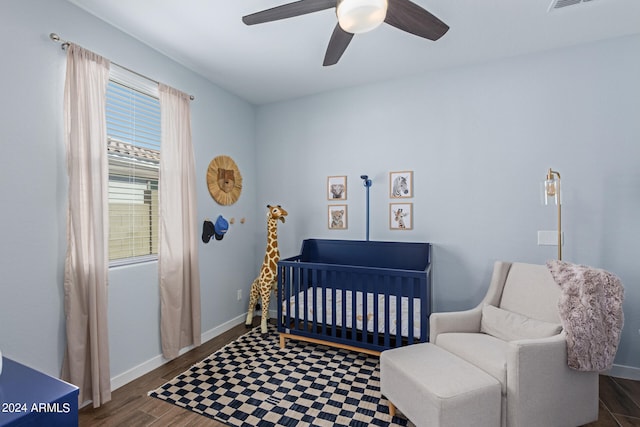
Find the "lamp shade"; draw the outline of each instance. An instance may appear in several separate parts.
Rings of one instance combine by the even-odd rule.
[[[544,204],[546,205],[553,204],[557,205],[561,204],[560,182],[559,173],[550,170],[548,174],[546,179],[543,184],[544,188],[543,187]]]
[[[336,10],[339,24],[342,29],[348,33],[357,34],[366,32],[374,29],[384,22],[386,15],[388,5],[387,0],[338,0]]]

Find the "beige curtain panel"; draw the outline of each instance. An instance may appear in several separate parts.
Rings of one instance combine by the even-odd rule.
[[[200,280],[199,273],[195,165],[191,137],[190,96],[160,83],[161,127],[161,152],[159,178],[160,238],[158,255],[161,309],[161,339],[163,356],[169,360],[178,356],[180,349],[190,345],[201,345],[201,333]]]
[[[105,144],[106,140],[105,97],[109,74],[110,61],[71,43],[67,49],[67,65],[64,95],[64,125],[68,175],[67,249],[64,276],[66,335],[66,346],[61,378],[80,387],[79,404],[91,399],[95,408],[111,400],[107,314],[107,302],[108,252],[107,248],[108,224],[108,168]]]

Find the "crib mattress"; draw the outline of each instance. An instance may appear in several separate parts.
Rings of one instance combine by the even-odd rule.
[[[353,324],[353,292],[349,290],[344,291],[344,303],[343,299],[343,290],[337,289],[335,295],[335,305],[333,301],[333,293],[332,289],[326,289],[326,301],[323,300],[323,288],[315,287],[316,304],[314,308],[314,293],[312,289],[300,292],[297,299],[298,303],[297,318],[301,320],[304,319],[306,306],[308,321],[315,319],[320,324],[342,326],[343,316],[343,305],[346,313],[346,326],[350,328]],[[373,324],[375,320],[374,312],[375,308],[374,303],[375,293],[366,293],[366,313],[364,313],[364,301],[362,292],[356,291],[356,328],[360,331],[365,329],[369,332],[385,333],[387,328],[385,324],[385,295],[377,294],[378,306],[378,320],[377,325]],[[401,335],[408,338],[411,328],[414,338],[420,338],[420,302],[419,298],[413,298],[413,319],[409,323],[409,297],[401,297],[400,312]],[[389,333],[393,336],[397,334],[398,313],[397,296],[390,295],[388,304],[389,314]],[[296,317],[296,296],[291,296],[288,301],[289,311],[286,306],[287,300],[283,301],[283,314]],[[303,303],[306,292],[307,304]]]

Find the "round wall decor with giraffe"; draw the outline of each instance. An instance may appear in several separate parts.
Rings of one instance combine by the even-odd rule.
[[[209,164],[207,172],[207,183],[208,189],[213,199],[218,203],[222,205],[230,205],[236,202],[240,196],[242,188],[242,177],[236,164],[232,158],[228,156],[222,155],[214,158]]]

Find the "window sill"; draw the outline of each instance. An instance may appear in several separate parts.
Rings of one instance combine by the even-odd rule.
[[[115,268],[135,265],[145,263],[157,262],[158,259],[158,255],[149,255],[147,256],[143,256],[113,260],[109,261],[109,268]]]

